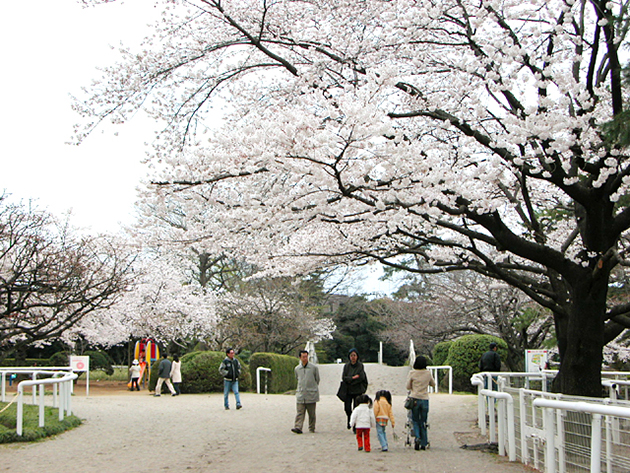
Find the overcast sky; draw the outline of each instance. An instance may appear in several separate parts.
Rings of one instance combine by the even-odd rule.
[[[130,45],[137,44],[147,31],[144,26],[150,22],[151,9],[142,1],[104,5],[94,8],[83,8],[77,0],[31,0],[27,1],[3,1],[0,5],[0,48],[2,63],[0,78],[0,125],[1,153],[0,188],[22,200],[36,199],[38,206],[47,208],[58,216],[71,209],[75,225],[99,231],[116,231],[119,222],[131,223],[137,185],[146,172],[140,162],[146,151],[144,144],[153,138],[152,126],[138,118],[123,126],[101,130],[78,147],[65,144],[71,139],[73,126],[81,118],[71,110],[70,94],[80,95],[80,88],[99,76],[96,67],[108,65],[115,61],[118,53],[109,46],[118,46],[121,40]]]

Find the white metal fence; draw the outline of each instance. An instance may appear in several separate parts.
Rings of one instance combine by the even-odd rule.
[[[45,386],[50,385],[52,388],[52,407],[58,408],[59,420],[63,420],[65,416],[72,414],[71,401],[73,381],[79,376],[65,367],[58,370],[49,368],[45,369],[23,368],[12,368],[0,370],[2,386],[2,401],[6,403],[6,387],[7,375],[17,373],[31,375],[32,379],[18,382],[17,388],[16,419],[16,432],[19,437],[23,432],[24,390],[31,386],[33,390],[32,399],[32,403],[39,405],[39,416],[38,423],[39,427],[45,427]],[[39,390],[39,396],[36,395]]]
[[[555,373],[529,375],[524,373],[478,373],[470,381],[478,386],[479,400],[479,424],[483,434],[487,433],[491,442],[497,442],[500,454],[509,456],[512,461],[517,460],[547,473],[601,472],[614,473],[630,473],[630,403],[627,399],[627,383],[630,372],[606,373],[602,385],[609,389],[610,396],[606,398],[586,398],[546,392],[546,379]],[[526,389],[525,385],[540,389]]]

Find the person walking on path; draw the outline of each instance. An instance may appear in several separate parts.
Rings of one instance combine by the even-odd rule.
[[[370,435],[370,428],[376,426],[376,422],[370,397],[365,394],[360,394],[356,399],[357,406],[356,406],[351,415],[350,424],[356,431],[356,437],[359,451],[366,449],[365,452],[371,452]]]
[[[139,387],[140,369],[139,363],[137,359],[133,359],[132,365],[129,369],[129,370],[131,377],[131,386],[130,390],[133,391],[135,386],[136,390],[139,391]]]
[[[158,397],[161,396],[161,392],[162,384],[165,383],[173,396],[177,395],[170,380],[171,366],[171,361],[167,359],[166,354],[162,354],[162,359],[159,364],[158,369],[158,380],[156,385],[155,390],[154,396]]]
[[[175,391],[176,395],[180,395],[181,391],[180,386],[182,381],[181,368],[181,363],[178,356],[176,354],[173,358],[170,375]]]
[[[497,351],[498,351],[498,347],[497,343],[493,342],[489,346],[489,350],[484,353],[481,357],[479,363],[479,368],[481,372],[497,372],[501,370],[501,361],[500,356]],[[488,390],[488,377],[484,375],[484,387]],[[496,377],[493,376],[493,386],[493,390],[496,385]]]
[[[380,390],[375,394],[374,409],[374,415],[376,419],[376,430],[379,441],[381,445],[381,450],[384,452],[388,451],[388,445],[386,433],[386,426],[390,420],[393,429],[395,426],[395,419],[393,414],[391,393],[386,390]]]
[[[295,368],[295,375],[297,380],[296,401],[296,407],[297,413],[295,419],[294,427],[290,430],[297,434],[301,434],[306,412],[308,412],[309,422],[309,431],[314,434],[316,423],[316,403],[320,401],[319,394],[319,385],[320,379],[318,366],[313,363],[309,363],[308,356],[308,351],[302,349],[299,353],[300,362]]]
[[[347,418],[347,429],[351,428],[350,420],[353,410],[357,406],[356,397],[367,392],[368,381],[363,364],[359,359],[359,355],[356,348],[351,348],[348,355],[349,360],[344,366],[342,374],[342,381],[345,385],[346,389],[346,398],[344,402],[344,407]]]
[[[406,387],[409,392],[409,396],[414,400],[412,408],[412,417],[415,439],[415,450],[425,450],[429,444],[427,430],[427,422],[429,410],[429,405],[428,386],[436,387],[436,384],[431,374],[427,369],[427,363],[426,358],[422,356],[418,356],[414,363],[413,369],[408,376]]]
[[[225,410],[229,410],[229,392],[232,391],[234,392],[237,410],[243,408],[240,400],[238,380],[240,375],[241,367],[240,362],[235,358],[235,354],[233,348],[228,348],[226,351],[226,357],[222,362],[219,368],[219,372],[224,378],[224,406]]]

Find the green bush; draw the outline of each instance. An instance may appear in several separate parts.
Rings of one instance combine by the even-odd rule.
[[[453,390],[474,392],[475,390],[470,382],[470,378],[474,373],[479,372],[479,361],[482,354],[488,350],[491,342],[497,343],[499,348],[499,354],[504,361],[507,355],[507,344],[500,338],[488,335],[466,335],[453,341],[444,364],[452,366],[453,370]]]
[[[113,365],[114,363],[113,359],[104,351],[85,351],[82,356],[90,356],[90,371],[98,370],[102,370],[109,376],[113,375],[114,371]],[[49,359],[49,366],[61,367],[70,365],[69,358],[69,354],[66,352],[57,352]]]
[[[250,359],[250,374],[255,384],[256,371],[258,367],[270,368],[271,372],[266,374],[268,375],[267,388],[269,393],[283,393],[297,388],[297,382],[295,376],[295,367],[299,364],[299,359],[293,356],[270,353],[254,353]]]
[[[444,341],[436,344],[433,350],[433,360],[435,365],[438,366],[444,365],[448,356],[449,350],[453,342],[451,341]]]
[[[13,358],[5,358],[0,364],[0,366],[5,367],[28,367],[43,366],[41,367],[50,366],[57,366],[52,364],[48,358],[28,358],[23,361],[18,361]]]
[[[226,356],[224,352],[206,351],[199,351],[186,354],[180,359],[181,363],[182,379],[181,389],[182,393],[196,393],[223,392],[223,378],[218,370],[221,363]],[[239,357],[235,357],[240,360],[242,365],[241,374],[239,380],[239,391],[246,391],[250,389],[251,385],[251,378],[248,366]],[[151,378],[149,384],[149,389],[154,390],[157,383],[159,360],[154,362],[151,371]],[[168,388],[163,387],[163,390]]]

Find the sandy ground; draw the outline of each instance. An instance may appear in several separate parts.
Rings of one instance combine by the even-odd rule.
[[[404,445],[404,385],[399,386],[406,373],[367,367],[371,383],[368,394],[380,388],[403,392],[394,396],[394,413],[398,422],[395,431],[401,439],[395,441],[388,426],[390,452],[381,452],[376,433],[372,432],[372,453],[358,452],[354,435],[345,428],[345,416],[342,403],[332,394],[338,385],[337,366],[322,368],[322,398],[317,407],[317,433],[297,435],[290,431],[295,415],[295,403],[293,395],[240,394],[244,408],[237,411],[231,394],[232,410],[223,410],[222,394],[152,397],[145,391],[129,393],[121,383],[92,383],[89,397],[85,396],[85,386],[77,387],[73,401],[74,413],[86,420],[82,426],[51,439],[33,444],[0,445],[0,472],[103,472],[257,472],[280,473],[301,470],[313,472],[347,471],[368,472],[466,472],[503,473],[532,472],[528,468],[492,454],[461,449],[461,443],[473,444],[481,441],[475,426],[476,397],[435,393],[430,399],[429,430],[430,450],[416,451]]]

